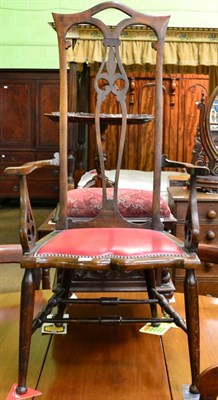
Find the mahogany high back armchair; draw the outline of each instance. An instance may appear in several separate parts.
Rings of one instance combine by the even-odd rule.
[[[169,17],[148,16],[117,2],[104,2],[84,12],[73,14],[53,14],[58,37],[60,66],[60,215],[54,231],[35,243],[33,221],[27,189],[25,173],[43,164],[32,164],[28,167],[8,168],[6,173],[19,175],[21,184],[21,241],[24,252],[20,265],[25,270],[22,284],[20,326],[19,380],[16,390],[20,395],[27,391],[26,377],[32,333],[48,320],[48,315],[52,313],[53,307],[58,307],[52,321],[57,324],[67,323],[63,313],[69,304],[98,303],[104,306],[109,304],[116,305],[141,303],[150,305],[151,317],[134,319],[127,316],[106,316],[78,319],[71,314],[67,322],[88,322],[104,324],[112,323],[116,324],[137,322],[158,324],[164,320],[157,314],[157,304],[169,315],[163,322],[174,322],[188,334],[192,379],[190,390],[196,392],[195,382],[199,371],[199,331],[197,283],[195,277],[195,269],[199,266],[200,262],[196,254],[199,231],[197,205],[195,194],[196,186],[196,174],[207,172],[206,168],[169,161],[162,153],[162,71],[164,40]],[[126,126],[129,119],[134,123],[145,123],[152,116],[146,115],[127,115],[126,96],[128,89],[128,79],[120,57],[120,36],[125,29],[135,24],[148,26],[152,33],[153,47],[156,54],[156,65],[154,143],[154,180],[151,218],[140,224],[128,222],[120,213],[117,205],[119,173],[126,136]],[[103,180],[101,210],[96,217],[86,222],[76,222],[68,216],[67,203],[67,155],[68,121],[71,118],[80,123],[95,122],[96,138]],[[66,35],[71,27],[80,24],[93,25],[99,29],[102,37],[103,57],[95,80],[96,102],[95,115],[77,115],[68,113],[68,89],[66,48],[71,44]],[[74,271],[125,271],[130,273],[137,270],[145,272],[148,293],[143,300],[135,299],[127,301],[114,297],[94,299],[72,298],[70,290]],[[160,173],[162,167],[186,168],[190,176],[190,198],[185,229],[186,241],[182,242],[164,230],[160,215]],[[164,267],[185,269],[185,282],[186,324],[173,310],[164,296],[157,292],[155,285],[154,271]],[[100,128],[103,117],[113,121],[120,126],[120,142],[113,193],[107,193]],[[39,315],[33,318],[34,307],[35,271],[40,268],[56,268],[58,272],[57,286],[51,299]],[[124,13],[124,19],[111,29],[105,25],[99,17],[98,13],[108,9],[116,9]],[[110,94],[115,96],[119,105],[120,115],[101,116],[101,106]]]

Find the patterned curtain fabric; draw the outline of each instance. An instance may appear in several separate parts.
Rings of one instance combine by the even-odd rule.
[[[196,66],[200,65],[209,66],[218,66],[218,43],[191,43],[165,42],[164,60],[164,64],[183,66]],[[151,47],[152,42],[132,41],[124,41],[121,42],[120,52],[122,61],[126,65],[138,64],[139,65],[148,64],[155,65],[155,50]],[[103,55],[102,41],[86,39],[88,40],[77,40],[74,48],[68,48],[68,60],[69,62],[73,61],[77,63],[82,63],[86,62],[90,63],[101,62]]]
[[[202,30],[198,29],[172,28],[167,31],[164,55],[164,65],[190,66],[194,67],[199,66],[218,66],[218,29],[204,29]],[[155,51],[152,47],[152,43],[156,40],[149,29],[137,28],[127,30],[121,37],[121,45],[120,50],[122,62],[126,65],[130,65],[135,64],[139,65],[148,64],[155,65]],[[100,38],[100,33],[93,27],[74,30],[70,35],[73,40],[73,46],[68,49],[68,62],[73,61],[77,63],[82,63],[87,62],[91,64],[97,62],[101,62],[103,55],[103,47]]]
[[[192,73],[209,74],[209,80],[210,94],[218,84],[218,29],[202,29],[180,28],[169,28],[167,31],[164,53],[164,73]],[[141,70],[149,72],[152,71],[155,64],[155,51],[152,47],[152,43],[156,40],[149,29],[139,28],[133,28],[124,32],[121,38],[121,44],[120,51],[122,62],[126,65],[128,70]],[[69,32],[69,39],[72,40],[72,45],[67,51],[67,59],[69,63],[73,62],[77,63],[79,69],[82,68],[82,64],[86,62],[91,65],[91,70],[95,70],[96,64],[102,61],[103,55],[103,47],[98,30],[93,27],[84,27],[79,29],[75,28]]]

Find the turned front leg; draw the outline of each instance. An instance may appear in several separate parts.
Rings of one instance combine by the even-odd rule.
[[[195,271],[192,269],[187,269],[184,282],[185,306],[186,314],[186,318],[188,338],[189,354],[190,358],[191,370],[192,382],[189,389],[191,393],[198,393],[196,386],[196,381],[199,374],[200,368],[200,342],[199,319],[198,291],[196,276],[195,278]]]
[[[35,270],[31,269],[26,269],[22,282],[21,293],[20,316],[20,325],[19,348],[19,372],[18,385],[15,391],[19,394],[24,394],[27,390],[26,381],[28,366],[30,350],[32,331],[32,324],[34,308],[34,301],[35,285],[34,278],[35,274]]]

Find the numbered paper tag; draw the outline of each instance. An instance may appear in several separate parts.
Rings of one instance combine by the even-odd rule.
[[[58,325],[56,326],[51,320],[51,323],[48,322],[43,324],[41,330],[42,334],[66,334],[67,332],[67,323],[64,323],[60,325]],[[64,318],[69,318],[69,314],[64,314]],[[46,318],[51,318],[54,316],[51,314]]]
[[[144,333],[156,335],[162,335],[168,331],[171,327],[178,327],[173,323],[160,323],[160,325],[156,327],[152,326],[152,324],[151,323],[147,323],[147,324],[143,326],[140,330],[141,333]]]

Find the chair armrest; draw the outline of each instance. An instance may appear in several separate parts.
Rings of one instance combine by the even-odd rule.
[[[14,175],[18,176],[23,175],[27,175],[31,173],[35,170],[40,168],[54,166],[59,166],[59,154],[57,153],[55,153],[53,159],[46,160],[42,160],[34,161],[26,163],[21,166],[13,167],[7,167],[4,171],[5,174],[10,175]]]
[[[203,244],[199,244],[198,247],[198,255],[201,261],[209,262],[218,264],[218,245]]]
[[[162,167],[177,168],[181,168],[186,169],[186,170],[188,174],[189,172],[190,176],[198,176],[209,175],[210,172],[208,168],[204,166],[197,166],[193,164],[189,163],[176,161],[168,160],[166,156],[167,155],[162,155]]]
[[[5,245],[0,245],[0,264],[3,263],[16,263],[20,262],[22,255],[22,249],[21,245],[17,244],[9,244]]]

